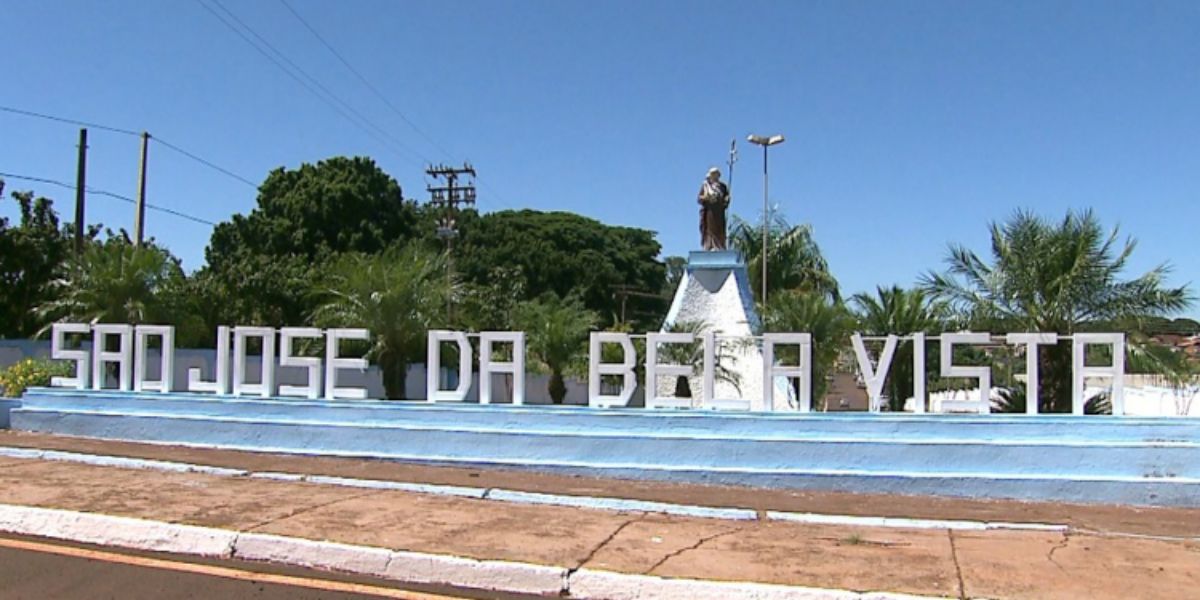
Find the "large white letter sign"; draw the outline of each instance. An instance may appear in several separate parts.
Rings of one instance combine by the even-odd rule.
[[[1039,372],[1038,345],[1054,345],[1059,341],[1056,333],[1009,333],[1006,337],[1007,343],[1015,345],[1026,344],[1026,414],[1035,415],[1039,410]]]
[[[233,395],[259,394],[263,397],[272,397],[275,393],[275,329],[267,327],[250,327],[238,326],[233,329],[234,342],[233,387]],[[259,384],[252,384],[246,383],[246,365],[247,339],[252,337],[260,338],[262,342],[261,367],[261,379]]]
[[[716,408],[718,404],[715,393],[716,336],[714,330],[709,330],[700,334],[702,345],[702,360],[701,399],[700,406]]]
[[[659,362],[659,344],[695,344],[695,334],[683,332],[681,333],[647,333],[647,356],[645,380],[645,408],[686,408],[691,406],[693,399],[670,396],[663,397],[658,395],[658,380],[659,376],[674,377],[690,377],[693,373],[692,365],[683,365]]]
[[[882,400],[882,390],[899,341],[898,335],[888,334],[877,366],[872,366],[870,358],[860,333],[856,332],[852,336],[852,343],[860,370],[867,388],[869,399],[869,408],[871,412],[877,412],[881,410]]]
[[[926,336],[924,332],[915,332],[911,337],[913,348],[913,409],[914,413],[926,413],[926,366],[925,362]]]
[[[193,367],[188,370],[187,390],[197,392],[207,392],[225,395],[230,393],[229,363],[230,359],[230,328],[226,326],[217,326],[217,340],[215,354],[215,369],[213,381],[205,381],[201,379],[201,369]]]
[[[941,373],[942,377],[954,377],[977,378],[979,382],[979,396],[976,404],[977,411],[982,414],[990,413],[991,405],[991,389],[990,366],[965,366],[953,364],[953,347],[958,344],[989,344],[991,335],[985,332],[973,333],[967,333],[943,333],[940,338],[940,353]],[[944,402],[943,406],[950,403]]]
[[[87,389],[89,381],[90,365],[90,353],[84,349],[66,349],[65,335],[69,333],[77,333],[86,334],[91,331],[90,325],[79,323],[54,323],[52,327],[51,344],[51,358],[57,360],[69,360],[75,362],[75,374],[74,378],[62,377],[51,377],[51,387],[71,387],[79,389]]]
[[[466,334],[462,332],[443,330],[430,330],[427,337],[426,394],[428,402],[461,402],[465,400],[470,388],[472,375],[473,351]],[[442,390],[440,386],[441,358],[441,347],[444,342],[453,342],[457,345],[459,359],[458,370],[458,386],[452,390]]]
[[[122,391],[131,391],[132,355],[131,342],[133,331],[133,326],[125,324],[97,324],[92,327],[93,333],[93,344],[92,383],[93,389],[100,390],[104,388],[105,379],[104,368],[105,363],[117,363],[119,367],[119,381],[118,388]],[[119,342],[117,351],[107,351],[106,346],[107,335],[119,335]]]
[[[510,373],[513,377],[513,393],[512,404],[517,405],[524,404],[525,374],[525,332],[480,332],[480,391],[479,400],[480,404],[491,404],[491,374],[496,373]],[[492,360],[493,346],[497,343],[512,343],[513,360],[509,362],[500,362]]]
[[[1111,403],[1113,416],[1124,415],[1123,391],[1125,364],[1125,336],[1121,333],[1078,333],[1073,335],[1073,363],[1072,410],[1075,415],[1085,414],[1085,401],[1084,396],[1086,377],[1103,377],[1112,379]],[[1107,345],[1111,347],[1112,360],[1109,366],[1086,366],[1086,353],[1088,345]]]
[[[616,332],[591,332],[589,342],[589,406],[599,408],[623,407],[627,406],[637,386],[634,370],[636,362],[636,351],[628,334]],[[602,350],[605,343],[621,345],[624,359],[618,363],[602,363]],[[615,395],[602,395],[602,377],[606,375],[613,376],[618,375],[622,376],[623,382],[619,393]]]
[[[281,368],[288,367],[306,368],[306,384],[302,386],[279,385],[279,396],[297,396],[312,399],[320,398],[322,394],[322,365],[321,358],[308,356],[294,356],[293,351],[293,341],[298,338],[320,338],[324,336],[324,332],[317,328],[284,327],[280,329],[280,353],[279,364]]]
[[[134,330],[135,342],[134,378],[133,387],[135,391],[159,391],[165,393],[171,392],[173,388],[175,348],[175,330],[174,326],[148,325],[137,325]],[[160,375],[158,381],[146,379],[148,349],[147,342],[150,336],[157,336],[161,339],[160,366]]]
[[[811,356],[812,348],[811,333],[765,333],[763,337],[763,350],[764,372],[763,383],[764,403],[763,410],[775,411],[774,391],[776,377],[782,377],[790,383],[791,379],[800,379],[798,405],[799,412],[811,412]],[[779,345],[798,345],[799,360],[796,366],[775,365],[775,348]]]
[[[339,356],[339,345],[342,340],[370,340],[370,334],[367,329],[357,328],[336,328],[326,330],[325,389],[325,398],[329,400],[340,399],[365,399],[367,395],[367,390],[363,388],[338,386],[338,371],[342,369],[356,369],[364,373],[368,367],[368,362],[366,358],[347,358]]]

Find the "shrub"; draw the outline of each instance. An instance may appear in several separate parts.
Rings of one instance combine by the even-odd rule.
[[[70,364],[42,359],[33,359],[27,358],[16,363],[0,372],[0,385],[3,389],[3,395],[7,397],[20,397],[28,387],[48,386],[53,376],[67,376],[71,374]]]

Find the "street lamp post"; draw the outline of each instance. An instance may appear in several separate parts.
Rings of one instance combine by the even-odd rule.
[[[782,134],[770,136],[748,135],[748,141],[763,147],[764,158],[763,163],[763,175],[764,179],[763,198],[762,252],[762,294],[761,299],[764,306],[767,300],[768,246],[769,217],[768,190],[768,147],[781,143],[786,140]]]

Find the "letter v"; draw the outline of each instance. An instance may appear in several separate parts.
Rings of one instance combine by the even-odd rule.
[[[877,367],[873,367],[861,334],[856,332],[851,336],[858,364],[868,391],[870,410],[876,412],[880,411],[882,390],[899,340],[898,335],[888,334]]]

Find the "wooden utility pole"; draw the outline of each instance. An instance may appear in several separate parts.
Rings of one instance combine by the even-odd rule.
[[[460,168],[448,167],[444,165],[432,166],[426,169],[426,174],[435,179],[443,179],[447,184],[443,186],[427,186],[430,195],[430,205],[444,209],[437,225],[437,236],[445,241],[446,247],[447,269],[446,275],[448,285],[453,281],[453,261],[452,257],[453,241],[458,235],[457,222],[459,204],[475,205],[476,193],[473,179],[476,175],[475,169],[467,162]],[[465,185],[459,185],[458,178],[463,175],[469,175],[473,180]],[[452,319],[452,300],[447,302],[447,319]]]
[[[81,128],[78,147],[75,219],[74,227],[75,231],[75,252],[77,256],[82,253],[84,232],[85,210],[86,169],[87,147],[87,128]]]
[[[138,182],[138,192],[134,228],[135,246],[141,246],[144,238],[145,200],[147,168],[148,150],[150,134],[143,131],[141,138],[140,168]]]

